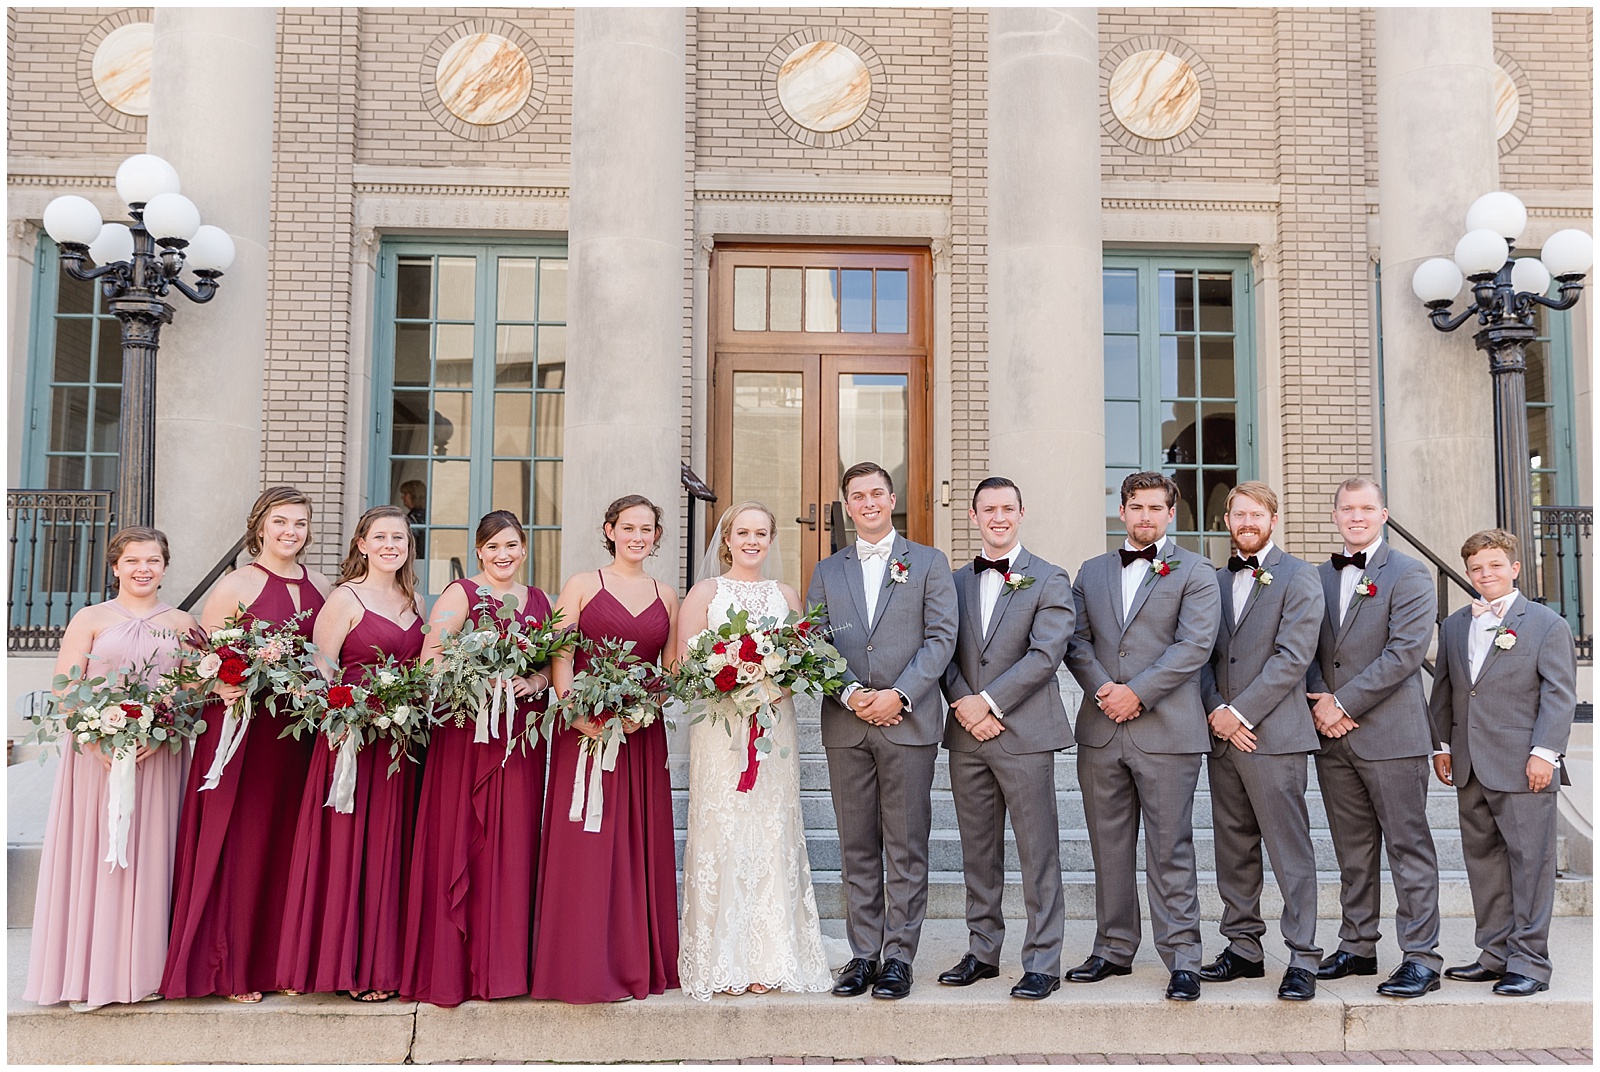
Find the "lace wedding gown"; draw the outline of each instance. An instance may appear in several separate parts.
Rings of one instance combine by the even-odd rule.
[[[754,984],[791,991],[817,992],[829,990],[833,983],[820,926],[807,855],[800,801],[798,734],[793,703],[785,697],[772,735],[774,748],[760,763],[754,787],[747,793],[736,792],[748,739],[748,719],[736,720],[731,738],[723,724],[705,720],[689,728],[689,802],[684,867],[679,980],[684,992],[704,1001],[720,990],[741,993]],[[708,611],[708,627],[717,629],[741,608],[754,619],[783,620],[789,609],[775,581],[743,582],[720,577]]]

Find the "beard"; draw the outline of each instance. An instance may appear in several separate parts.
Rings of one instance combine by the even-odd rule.
[[[1257,553],[1265,547],[1270,539],[1271,532],[1252,531],[1231,534],[1232,543],[1241,556],[1249,556]]]

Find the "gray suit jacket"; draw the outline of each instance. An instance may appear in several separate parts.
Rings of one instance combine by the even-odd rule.
[[[1004,730],[996,740],[1007,753],[1019,754],[1059,750],[1073,746],[1072,732],[1056,678],[1073,633],[1074,607],[1071,580],[1065,570],[1029,553],[1024,546],[1011,571],[1034,578],[1034,583],[1016,592],[1002,588],[993,610],[988,634],[981,635],[981,582],[970,562],[953,573],[959,603],[960,625],[954,658],[943,674],[944,694],[950,703],[985,690],[1003,713]],[[980,744],[951,713],[947,718],[943,744],[956,751],[975,751]]]
[[[1272,577],[1272,584],[1255,583],[1236,622],[1230,594],[1235,575],[1224,568],[1217,571],[1222,603],[1222,621],[1210,661],[1201,673],[1201,685],[1207,712],[1228,702],[1253,724],[1258,754],[1282,754],[1317,751],[1321,742],[1304,695],[1304,678],[1315,655],[1325,600],[1313,566],[1274,545],[1261,564]],[[1218,741],[1212,749],[1219,753],[1229,747],[1228,741]]]
[[[1067,665],[1084,691],[1075,730],[1079,743],[1100,748],[1111,741],[1117,724],[1099,709],[1094,694],[1106,681],[1126,684],[1141,698],[1142,712],[1126,724],[1131,741],[1146,753],[1189,754],[1209,752],[1211,740],[1198,677],[1212,650],[1220,622],[1220,595],[1213,565],[1202,556],[1182,548],[1169,538],[1163,554],[1174,560],[1171,573],[1163,577],[1148,576],[1136,591],[1130,616],[1124,624],[1121,563],[1116,550],[1084,562],[1073,588],[1076,611],[1076,633],[1069,647]]]
[[[867,624],[862,567],[853,543],[817,564],[807,595],[807,606],[824,605],[824,625],[836,630],[831,640],[848,662],[848,677],[871,689],[899,689],[912,706],[900,723],[882,731],[890,742],[909,745],[938,744],[944,716],[939,698],[940,677],[953,655],[958,627],[957,598],[946,555],[937,549],[914,543],[896,534],[891,561],[905,561],[909,569],[905,583],[893,582],[887,569],[871,628]],[[848,747],[861,743],[869,726],[836,698],[823,699],[821,721],[824,747]]]
[[[1474,773],[1485,788],[1500,792],[1528,792],[1526,765],[1532,747],[1543,747],[1564,755],[1576,707],[1576,667],[1573,635],[1566,621],[1547,607],[1519,596],[1504,624],[1517,635],[1512,649],[1490,648],[1476,679],[1470,678],[1469,633],[1475,623],[1469,606],[1450,615],[1442,624],[1430,710],[1435,738],[1452,749],[1452,781],[1459,787]],[[1556,793],[1560,778],[1554,778],[1544,792]]]
[[[1395,550],[1385,540],[1372,552],[1364,575],[1373,581],[1377,590],[1373,597],[1353,597],[1343,624],[1338,624],[1340,577],[1327,560],[1317,567],[1326,603],[1316,659],[1307,673],[1309,692],[1332,692],[1359,728],[1348,734],[1350,749],[1361,759],[1379,760],[1431,755],[1431,735],[1421,669],[1432,634],[1437,605],[1433,582],[1423,563]],[[1322,738],[1322,748],[1329,748],[1334,738]]]

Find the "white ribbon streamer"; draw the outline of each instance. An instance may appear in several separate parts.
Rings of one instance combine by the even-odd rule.
[[[511,681],[495,677],[492,681],[492,689],[487,705],[480,704],[475,721],[474,743],[487,743],[491,738],[500,739],[499,724],[502,710],[504,714],[505,734],[508,739],[514,736],[515,696]]]
[[[200,791],[210,790],[216,788],[228,763],[241,745],[253,715],[253,707],[247,694],[234,704],[229,706],[224,716],[214,759],[204,778]]]
[[[353,811],[354,797],[357,780],[357,759],[361,744],[361,735],[351,728],[346,734],[334,766],[332,783],[324,806],[332,806],[337,813],[350,815]]]
[[[114,756],[108,776],[108,793],[107,810],[109,841],[107,856],[102,861],[112,865],[112,871],[117,867],[127,868],[127,844],[135,802],[136,752],[131,750],[120,751]]]
[[[601,746],[600,755],[591,757],[586,744],[580,743],[571,804],[568,817],[572,822],[583,821],[585,832],[597,832],[601,829],[604,799],[602,774],[614,771],[622,742],[616,737]]]

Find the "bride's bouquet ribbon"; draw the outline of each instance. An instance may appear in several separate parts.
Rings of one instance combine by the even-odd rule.
[[[352,728],[346,732],[343,742],[339,747],[329,792],[324,806],[332,806],[338,814],[351,814],[353,810],[358,767],[357,761],[362,739],[361,733]]]
[[[127,845],[135,803],[136,753],[131,749],[118,751],[114,756],[108,778],[107,810],[109,841],[107,854],[103,861],[115,867],[127,868]]]
[[[782,698],[782,690],[768,679],[763,679],[740,690],[733,698],[740,702],[740,706],[745,706],[753,702],[755,706],[748,712],[749,732],[744,743],[740,777],[735,790],[740,793],[747,793],[754,787],[759,771],[759,764],[768,754],[758,749],[756,743],[762,734],[762,727],[757,716],[760,709],[777,702]],[[740,743],[736,737],[731,747],[736,751],[740,750]]]
[[[574,822],[583,821],[585,832],[598,832],[601,828],[603,813],[603,772],[614,771],[621,744],[620,738],[613,737],[599,746],[599,754],[592,756],[588,744],[580,742],[568,819]]]
[[[221,727],[216,752],[211,765],[206,772],[200,791],[210,790],[216,788],[229,762],[242,743],[252,718],[253,709],[248,693],[226,710]]]

